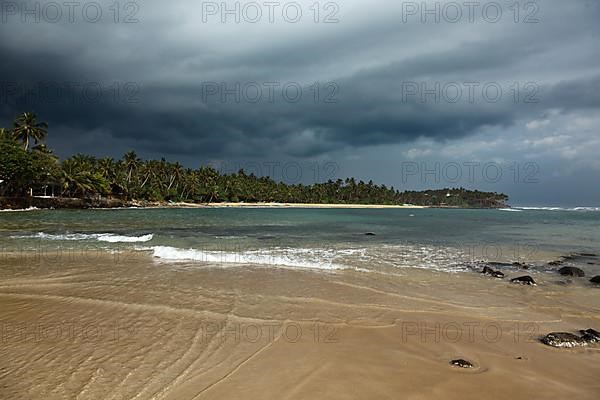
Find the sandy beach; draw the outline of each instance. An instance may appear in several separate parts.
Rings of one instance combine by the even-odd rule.
[[[0,397],[8,399],[249,399],[398,399],[596,399],[600,389],[598,380],[600,348],[556,349],[540,344],[539,335],[556,330],[572,331],[598,325],[598,290],[576,286],[557,286],[551,277],[541,279],[537,287],[524,287],[480,276],[411,269],[392,274],[368,274],[352,271],[318,272],[262,267],[199,268],[195,263],[164,264],[145,254],[109,254],[97,252],[84,254],[5,254],[0,264],[0,314],[3,342],[0,354]],[[476,365],[467,371],[449,365],[450,360],[464,357]]]
[[[305,203],[252,203],[238,202],[200,203],[174,202],[174,203],[158,205],[158,207],[189,208],[275,208],[298,208],[317,209],[321,208],[326,209],[422,209],[428,207],[407,204],[403,205],[387,205],[365,204],[327,204]]]

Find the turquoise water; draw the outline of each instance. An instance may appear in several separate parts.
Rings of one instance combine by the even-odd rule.
[[[515,261],[544,259],[544,253],[567,254],[574,252],[600,253],[600,212],[579,210],[524,210],[520,211],[433,209],[268,209],[208,208],[204,209],[130,209],[108,210],[42,210],[0,213],[0,244],[4,252],[75,248],[146,252],[159,262],[188,262],[218,264],[264,264],[325,269],[352,268],[360,270],[401,268],[407,266],[446,270],[461,268],[456,264],[475,259],[502,259]],[[595,271],[598,266],[590,264],[587,268]],[[364,234],[371,231],[375,236]]]

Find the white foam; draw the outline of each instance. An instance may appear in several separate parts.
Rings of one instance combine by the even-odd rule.
[[[152,240],[154,234],[150,234],[138,236],[128,236],[105,233],[84,234],[82,233],[52,234],[41,232],[33,234],[27,235],[10,236],[14,239],[40,239],[62,241],[72,241],[95,240],[112,243],[123,243],[146,242]]]
[[[326,270],[348,269],[349,267],[333,262],[333,257],[329,254],[324,254],[322,250],[306,249],[289,249],[283,248],[238,252],[212,251],[207,251],[190,248],[191,249],[185,249],[167,246],[153,246],[151,248],[154,257],[164,260],[171,261],[190,261],[211,263],[234,264],[252,264]]]
[[[412,268],[433,270],[443,272],[462,272],[468,270],[463,263],[469,260],[469,254],[458,248],[445,245],[407,244],[384,244],[375,248],[368,249],[360,260],[365,265],[371,266],[376,265],[395,269]]]
[[[21,209],[1,209],[0,212],[20,212],[33,211],[40,210],[39,208],[35,207],[27,207],[29,208]]]
[[[497,210],[501,211],[516,212],[522,212],[524,211],[520,209],[510,208],[502,208]]]
[[[101,241],[113,243],[121,242],[126,243],[141,242],[145,242],[149,241],[153,239],[153,234],[150,234],[138,236],[125,236],[109,234],[100,234],[97,239]]]
[[[468,270],[464,265],[457,264],[457,260],[469,259],[457,249],[443,247],[423,246],[411,246],[384,245],[378,248],[347,248],[343,249],[335,248],[328,249],[316,248],[271,248],[260,250],[237,252],[213,251],[190,248],[186,249],[167,246],[155,246],[138,249],[151,251],[154,257],[164,262],[200,262],[214,264],[249,264],[331,271],[340,270],[352,270],[360,272],[372,272],[374,267],[380,266],[397,269],[408,268],[418,268],[435,270],[445,272],[460,272]]]
[[[69,241],[84,240],[89,239],[91,235],[79,234],[49,234],[42,232],[38,232],[38,233],[26,235],[14,235],[9,238],[16,239],[35,239],[56,240]]]
[[[515,209],[526,210],[550,211],[572,211],[595,212],[600,211],[600,207],[574,207],[570,208],[566,207],[514,207]]]

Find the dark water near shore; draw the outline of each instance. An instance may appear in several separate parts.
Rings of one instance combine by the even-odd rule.
[[[4,252],[75,249],[148,252],[159,262],[189,262],[215,264],[254,264],[321,269],[345,269],[394,271],[405,266],[440,270],[462,270],[464,262],[478,260],[530,261],[543,263],[558,255],[575,252],[600,253],[600,212],[589,210],[525,210],[519,211],[436,209],[263,209],[209,208],[205,209],[130,209],[108,210],[42,210],[0,213],[0,244]],[[600,273],[600,265],[585,262],[584,269],[590,273]]]

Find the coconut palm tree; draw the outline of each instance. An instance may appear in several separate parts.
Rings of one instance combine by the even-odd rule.
[[[128,171],[127,176],[127,183],[129,184],[131,181],[133,172],[138,168],[141,162],[141,161],[138,157],[135,151],[128,151],[123,157],[123,163],[127,171]]]
[[[63,194],[67,193],[71,196],[78,196],[101,195],[106,194],[110,192],[110,182],[103,176],[101,172],[97,170],[92,162],[94,160],[92,156],[76,155],[71,158],[67,159],[62,162],[62,168]]]
[[[47,135],[48,124],[44,122],[38,123],[36,115],[30,112],[25,112],[17,117],[14,122],[14,127],[12,131],[14,138],[23,142],[25,151],[29,148],[30,139],[34,140],[35,144],[45,139]]]
[[[114,159],[109,157],[105,157],[97,161],[98,169],[106,179],[112,182],[115,180],[115,164]]]

